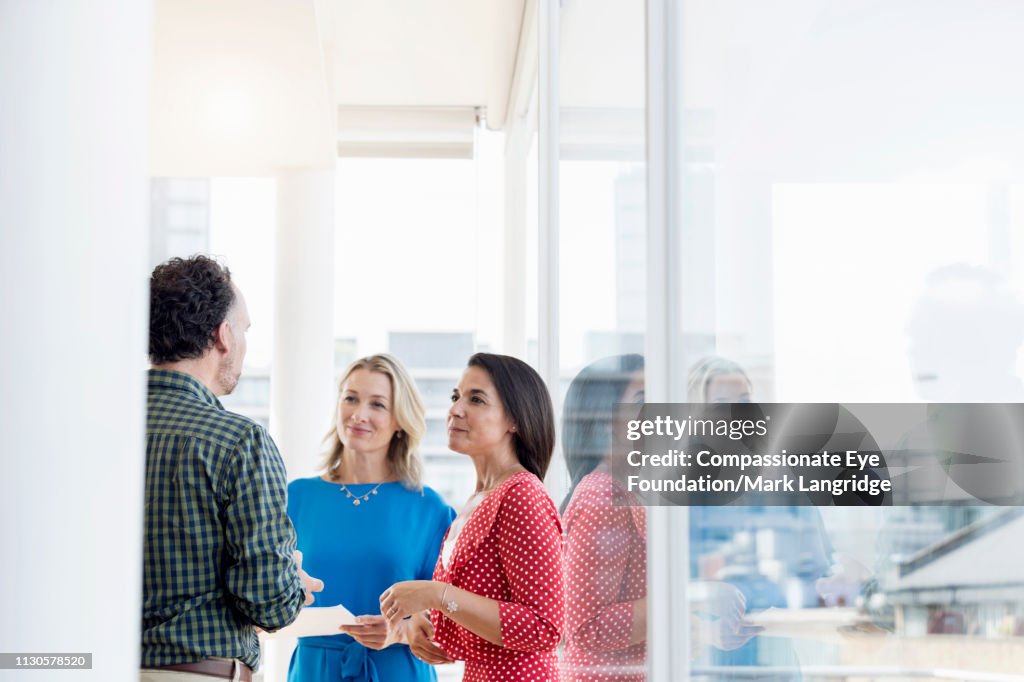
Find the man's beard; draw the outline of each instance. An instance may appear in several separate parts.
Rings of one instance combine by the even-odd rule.
[[[234,358],[230,356],[225,359],[218,372],[218,383],[223,395],[229,395],[234,390],[238,383],[240,375],[240,371],[238,371],[237,364]]]

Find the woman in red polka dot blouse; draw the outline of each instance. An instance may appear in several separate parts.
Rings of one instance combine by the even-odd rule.
[[[563,627],[564,607],[561,526],[556,509],[542,484],[554,448],[554,420],[551,399],[541,378],[528,364],[508,356],[479,353],[471,358],[454,394],[448,420],[449,448],[472,458],[477,474],[477,489],[448,531],[431,581],[398,582],[381,595],[381,612],[393,627],[408,616],[413,620],[403,629],[413,653],[430,663],[465,660],[464,682],[554,682],[559,678],[556,651]]]
[[[569,387],[563,409],[563,450],[573,486],[564,504],[567,617],[565,656],[562,665],[563,682],[640,682],[644,680],[646,625],[646,509],[611,477],[610,462],[614,453],[630,447],[628,443],[614,443],[613,418],[619,404],[642,404],[644,396],[643,357],[638,355],[621,355],[598,360],[582,370]]]

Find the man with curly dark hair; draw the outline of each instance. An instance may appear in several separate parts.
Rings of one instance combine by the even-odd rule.
[[[323,584],[303,573],[292,526],[286,514],[286,469],[273,441],[260,424],[224,409],[217,397],[229,394],[237,385],[246,351],[246,335],[250,322],[245,300],[226,267],[203,255],[174,259],[156,267],[150,279],[150,360],[147,409],[141,681],[210,676],[249,681],[261,655],[255,628],[273,631],[291,623]]]
[[[188,259],[174,258],[154,269],[150,282],[150,321],[149,354],[154,367],[184,372],[196,377],[218,396],[230,394],[238,383],[246,350],[245,334],[251,325],[245,299],[231,280],[230,271],[206,256],[198,255]]]

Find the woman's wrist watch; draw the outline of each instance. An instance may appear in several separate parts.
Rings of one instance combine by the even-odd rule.
[[[445,583],[445,586],[441,594],[440,602],[445,611],[450,614],[456,612],[459,607],[457,603],[454,599],[446,599],[448,590],[450,586],[450,583]]]

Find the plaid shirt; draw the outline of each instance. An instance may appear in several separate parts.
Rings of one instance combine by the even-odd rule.
[[[244,417],[225,410],[213,393],[192,376],[174,371],[149,370],[145,490],[142,642],[141,667],[153,667],[198,661],[211,656],[238,658],[255,670],[261,654],[254,624],[271,632],[292,622],[303,604],[302,589],[292,557],[296,537],[286,513],[286,480],[284,464],[272,440],[261,426]]]

